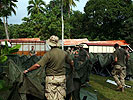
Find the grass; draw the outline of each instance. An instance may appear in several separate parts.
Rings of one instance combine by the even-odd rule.
[[[97,94],[97,96],[98,100],[133,100],[133,88],[127,88],[126,87],[125,92],[116,91],[117,86],[111,84],[106,82],[107,79],[115,80],[113,78],[109,77],[104,77],[97,75],[92,75],[91,73],[90,78],[90,80],[89,85],[90,83],[91,87],[87,88],[87,90],[93,93]],[[133,81],[126,81],[126,84],[133,86]]]

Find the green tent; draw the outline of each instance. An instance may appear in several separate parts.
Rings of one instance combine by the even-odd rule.
[[[41,67],[38,69],[28,73],[29,74],[24,75],[23,72],[23,71],[31,66],[37,62],[41,57],[33,56],[29,57],[16,55],[8,55],[8,60],[6,63],[6,65],[9,65],[3,69],[4,74],[5,72],[6,74],[4,78],[4,79],[8,85],[10,85],[11,88],[7,91],[1,93],[3,98],[6,100],[44,100],[44,94],[45,74],[45,69],[42,67]],[[89,61],[85,61],[85,63],[83,65],[76,67],[74,72],[71,71],[70,66],[66,65],[67,69],[67,94],[72,93],[73,95],[74,100],[80,100],[80,98],[78,92],[80,93],[80,85],[86,82],[89,77],[90,72],[91,70],[90,61],[88,60]],[[86,70],[86,74],[85,72]],[[87,73],[88,71],[89,73]]]

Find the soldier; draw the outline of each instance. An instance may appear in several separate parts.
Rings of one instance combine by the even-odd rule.
[[[113,77],[116,82],[118,86],[119,87],[115,90],[122,90],[120,91],[124,92],[125,81],[126,73],[126,59],[130,58],[129,57],[129,54],[122,48],[119,49],[119,44],[115,44],[114,47],[116,50],[114,52],[114,67],[112,71],[112,73]]]
[[[49,37],[51,38],[49,39],[45,42],[51,46],[51,50],[45,53],[41,60],[39,61],[28,69],[23,72],[26,73],[35,69],[36,69],[40,67],[44,67],[45,64],[46,66],[45,68],[46,72],[46,76],[45,91],[45,95],[47,99],[48,100],[64,100],[66,96],[66,75],[65,77],[66,72],[65,65],[64,67],[65,62],[70,64],[71,68],[73,68],[73,60],[71,60],[71,59],[68,55],[68,53],[58,48],[59,45],[60,47],[59,39],[58,37],[53,35],[53,36]]]
[[[79,46],[77,44],[75,47],[75,51],[74,49],[73,52],[74,58],[78,58],[79,48]]]
[[[71,54],[71,48],[69,46],[68,49],[65,51],[69,54]]]
[[[34,46],[32,46],[30,52],[30,56],[36,55],[38,53],[34,50]]]
[[[80,63],[80,64],[84,64],[82,63],[87,60],[88,58],[89,60],[89,55],[87,51],[84,49],[83,50],[83,45],[81,44],[80,43],[79,48],[78,59]]]

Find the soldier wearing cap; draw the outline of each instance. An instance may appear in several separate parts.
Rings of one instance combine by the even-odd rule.
[[[69,54],[71,54],[71,48],[69,46],[68,49],[65,51]]]
[[[45,53],[41,60],[36,63],[36,64],[32,66],[28,69],[23,72],[26,73],[33,70],[38,68],[40,67],[44,67],[44,65],[46,65],[45,70],[46,68],[46,76],[45,91],[45,95],[47,99],[48,100],[64,100],[66,96],[66,72],[65,65],[64,67],[65,62],[69,64],[70,64],[71,68],[73,68],[73,60],[69,57],[68,53],[58,48],[59,45],[60,47],[59,39],[58,37],[53,35],[53,36],[49,37],[51,38],[46,41],[46,42],[50,47],[51,45],[51,50]]]

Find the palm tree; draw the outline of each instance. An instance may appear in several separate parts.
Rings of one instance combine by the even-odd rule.
[[[27,8],[28,12],[28,16],[30,14],[34,14],[43,13],[45,9],[43,8],[47,5],[46,4],[43,0],[29,0],[29,6]]]
[[[3,17],[4,26],[5,28],[6,38],[9,39],[8,28],[8,24],[7,20],[8,16],[11,16],[12,11],[16,16],[16,12],[14,8],[17,7],[15,3],[15,2],[19,2],[16,0],[3,0],[2,2],[1,0],[1,5],[0,16]],[[5,20],[5,18],[6,18],[6,19]]]
[[[76,7],[76,3],[74,1],[74,0],[65,0],[64,5],[68,10],[68,14],[70,18],[70,11],[72,10],[72,6],[75,7]],[[76,0],[75,1],[79,1],[80,0]]]
[[[70,18],[70,9],[73,5],[75,8],[76,4],[75,4],[74,0],[61,0],[61,12],[62,26],[62,50],[64,50],[64,26],[63,13],[63,5],[66,7],[68,7],[68,13]],[[79,1],[80,0],[75,0],[75,1]]]

